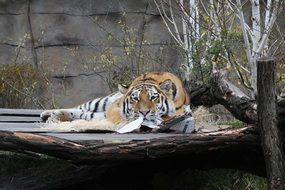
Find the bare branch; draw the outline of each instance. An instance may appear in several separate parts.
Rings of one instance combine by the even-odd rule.
[[[180,37],[180,33],[178,29],[177,25],[174,18],[173,9],[171,2],[171,0],[169,0],[169,3],[170,15],[173,21],[173,25],[175,30],[175,35],[176,33],[177,38],[179,38],[182,44],[183,44],[183,43]],[[184,46],[185,48],[185,43]]]
[[[243,36],[245,44],[247,58],[250,64],[251,56],[251,52],[250,45],[248,37],[247,32],[245,25],[246,22],[245,21],[242,9],[242,5],[240,0],[237,0],[237,4],[238,8],[239,18],[241,23],[242,33],[243,31]]]
[[[177,37],[172,31],[170,28],[169,24],[168,23],[165,18],[169,19],[168,18],[167,16],[166,16],[164,7],[161,8],[158,4],[157,1],[158,0],[154,0],[154,1],[163,21],[167,29],[173,38],[179,45],[180,46],[184,47],[183,46],[183,43],[181,39],[180,40],[180,35],[177,39]],[[164,13],[162,13],[163,10]],[[162,8],[162,11],[161,10]]]
[[[269,35],[277,18],[277,13],[279,2],[279,0],[276,0],[275,2],[275,6],[273,8],[271,16],[268,22],[267,26],[265,26],[264,34],[263,35],[261,39],[260,44],[256,52],[258,54],[260,54],[263,50],[266,43],[268,41]]]

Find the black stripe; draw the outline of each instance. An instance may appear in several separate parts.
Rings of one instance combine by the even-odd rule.
[[[90,118],[91,120],[94,116],[94,112],[92,112],[90,116]]]
[[[100,102],[102,98],[100,98],[95,104],[93,112],[97,112],[98,107]]]
[[[181,106],[174,108],[177,110],[179,110],[181,108],[183,108],[181,107],[185,104],[182,104]]]
[[[185,125],[182,132],[185,133],[186,133],[188,127],[189,126]]]
[[[81,120],[84,113],[82,112],[79,117]]]
[[[163,101],[163,96],[160,96],[159,99],[161,103],[161,105],[160,109],[164,109],[163,105],[164,99]]]
[[[103,111],[106,111],[106,106],[108,99],[108,97],[106,97],[103,104]]]
[[[144,78],[143,81],[143,82],[150,81],[155,81],[153,78],[149,77],[148,78]]]
[[[125,103],[126,104],[124,100],[123,102],[123,112],[125,115],[125,105],[126,107]]]
[[[169,111],[169,106],[166,98],[165,100],[165,105],[166,103],[167,110],[166,114],[168,115]]]
[[[177,93],[177,89],[175,85],[174,84],[172,85],[173,89],[173,98],[175,98]]]
[[[129,114],[128,109],[129,111],[129,99],[127,99],[126,102],[126,109],[124,114]]]
[[[90,101],[89,100],[88,105],[87,111],[89,111],[91,107],[90,108],[92,101]]]

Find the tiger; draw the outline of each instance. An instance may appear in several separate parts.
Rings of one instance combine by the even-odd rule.
[[[101,130],[108,130],[115,131],[116,127],[132,120],[142,117],[143,121],[142,125],[157,125],[174,117],[185,114],[186,110],[185,107],[190,105],[190,98],[181,81],[176,75],[168,72],[151,72],[149,73],[145,73],[134,79],[130,86],[126,87],[122,85],[118,85],[118,91],[112,94],[92,100],[73,108],[65,109],[47,110],[41,113],[42,120],[48,120],[52,122],[59,123],[59,125],[69,125],[74,131],[83,131],[88,129]]]

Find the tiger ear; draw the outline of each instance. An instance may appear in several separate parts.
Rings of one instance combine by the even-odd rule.
[[[118,88],[119,92],[122,92],[120,93],[125,94],[127,92],[128,88],[128,87],[124,85],[118,84]]]
[[[173,100],[176,96],[177,91],[176,86],[170,79],[168,79],[164,81],[160,84],[160,88],[169,96],[172,97]]]
[[[170,79],[168,79],[164,81],[160,84],[160,88],[165,91],[168,92],[173,89],[174,84],[173,83]]]

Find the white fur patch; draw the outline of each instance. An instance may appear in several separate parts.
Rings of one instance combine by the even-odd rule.
[[[97,131],[95,130],[102,131],[115,131],[116,129],[116,125],[115,125],[111,122],[105,119],[97,120],[93,119],[95,120],[85,121],[87,120],[76,120],[71,122],[67,122],[53,123],[52,122],[39,124],[39,126],[49,132],[82,132],[92,130]]]

